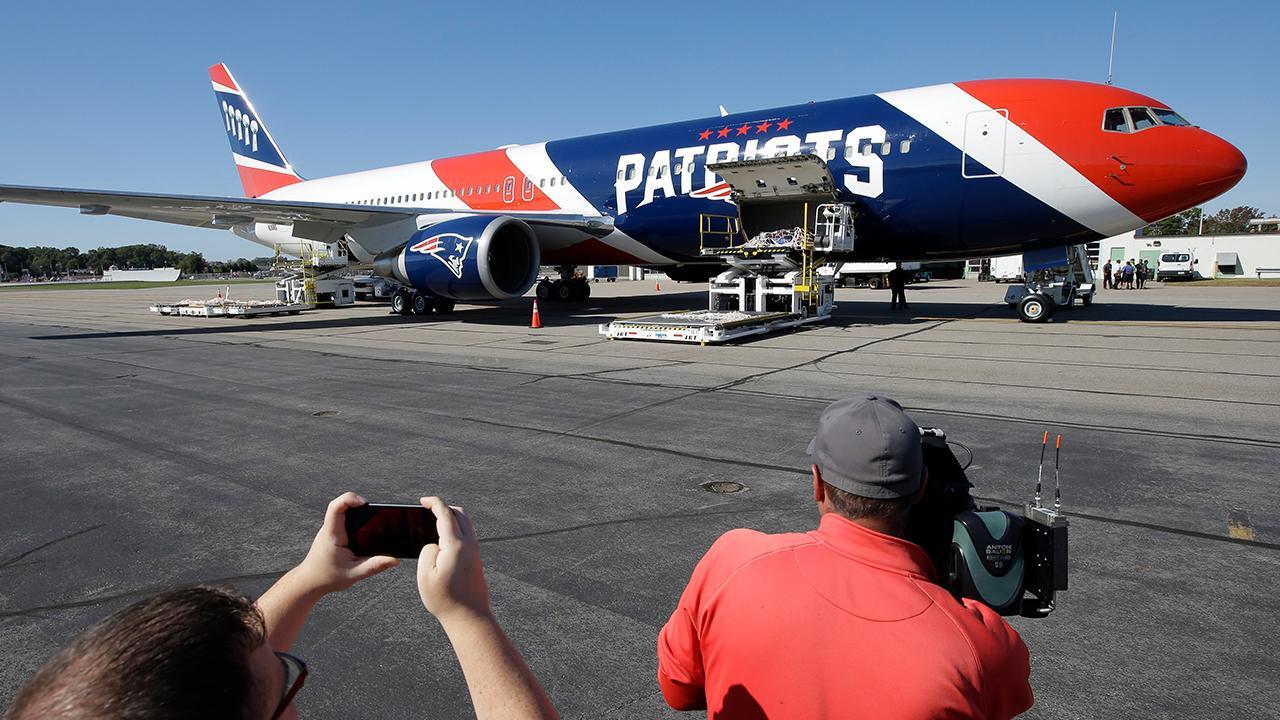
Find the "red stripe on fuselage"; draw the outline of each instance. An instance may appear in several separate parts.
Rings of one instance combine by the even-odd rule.
[[[239,93],[239,88],[232,79],[224,64],[219,63],[214,65],[209,68],[209,73],[211,80],[225,87],[235,90]]]
[[[532,199],[525,200],[525,183],[527,178],[509,158],[504,150],[495,150],[475,154],[435,160],[431,163],[432,169],[447,188],[457,193],[457,197],[472,209],[491,210],[552,211],[562,209],[538,187],[539,178],[533,178]],[[510,203],[504,200],[503,186],[509,177],[515,181]]]
[[[1192,127],[1159,126],[1133,133],[1106,132],[1102,129],[1106,109],[1121,107],[1168,107],[1165,103],[1129,90],[1087,82],[1060,80],[1010,80],[964,81],[955,85],[992,109],[1008,109],[1010,122],[1019,126],[1117,202],[1150,223],[1219,195],[1226,188],[1206,182],[1206,177],[1228,172],[1214,169],[1218,157],[1202,157],[1196,146],[1203,145],[1208,132]],[[1011,145],[1006,152],[1018,152]]]
[[[282,187],[300,182],[300,178],[294,175],[247,167],[237,165],[237,170],[240,176],[245,193],[247,197],[256,198]]]

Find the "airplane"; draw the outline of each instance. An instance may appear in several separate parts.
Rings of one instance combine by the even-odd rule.
[[[1244,155],[1231,144],[1184,119],[1163,102],[1119,87],[1071,80],[997,79],[960,82],[739,113],[554,141],[505,146],[486,151],[310,180],[297,173],[225,63],[208,70],[245,197],[237,198],[0,185],[0,201],[79,208],[82,214],[107,214],[232,231],[243,238],[292,253],[335,246],[383,276],[397,278],[417,299],[414,312],[449,312],[456,301],[501,300],[523,296],[537,282],[538,298],[584,300],[591,288],[573,269],[586,265],[633,265],[662,270],[674,279],[704,281],[726,269],[723,259],[702,254],[709,219],[730,219],[730,232],[743,237],[803,225],[812,203],[849,207],[855,242],[827,261],[939,260],[1004,255],[1089,242],[1136,229],[1219,196],[1238,183],[1248,169]],[[539,278],[541,264],[559,267],[561,279]]]

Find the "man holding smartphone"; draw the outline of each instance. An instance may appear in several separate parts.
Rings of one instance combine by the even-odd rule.
[[[136,603],[89,629],[51,659],[26,683],[6,715],[9,720],[116,718],[143,720],[166,718],[271,720],[298,717],[293,700],[308,676],[305,662],[289,653],[312,608],[321,598],[400,564],[396,557],[359,557],[349,549],[344,513],[367,503],[354,493],[345,493],[329,503],[321,528],[302,562],[279,579],[255,604],[232,590],[203,586],[182,588]],[[554,707],[491,613],[478,545],[472,524],[461,508],[452,508],[437,497],[424,497],[420,503],[433,514],[439,542],[424,545],[418,558],[417,581],[421,601],[441,624],[456,652],[479,719],[508,718],[539,720],[558,717]]]

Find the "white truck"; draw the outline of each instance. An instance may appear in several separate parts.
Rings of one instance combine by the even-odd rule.
[[[1156,271],[1155,280],[1164,281],[1175,279],[1192,280],[1197,276],[1196,266],[1199,261],[1195,259],[1191,252],[1184,250],[1163,251],[1159,258]]]
[[[819,268],[818,273],[830,277],[838,287],[866,287],[877,289],[888,286],[887,273],[895,268],[895,263],[889,262],[866,262],[862,263],[848,262],[846,263],[830,263]],[[901,264],[904,270],[914,273],[921,269],[921,262],[905,262]]]
[[[1022,283],[1024,274],[1023,265],[1023,257],[1020,253],[1016,255],[994,257],[990,259],[989,271],[991,280],[997,283],[1014,282]]]

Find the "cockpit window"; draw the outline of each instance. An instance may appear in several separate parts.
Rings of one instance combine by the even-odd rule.
[[[1125,115],[1123,108],[1115,108],[1106,110],[1103,129],[1106,131],[1127,133],[1130,132],[1128,121]]]
[[[1134,107],[1136,108],[1129,108],[1130,115],[1135,132],[1156,126],[1158,123],[1147,108]]]
[[[1190,126],[1190,123],[1183,118],[1178,114],[1172,110],[1159,108],[1151,108],[1152,112],[1161,123],[1161,124],[1175,126]]]
[[[1104,116],[1103,130],[1108,132],[1135,133],[1158,125],[1181,126],[1190,126],[1189,122],[1172,110],[1161,108],[1139,107],[1106,109]]]

